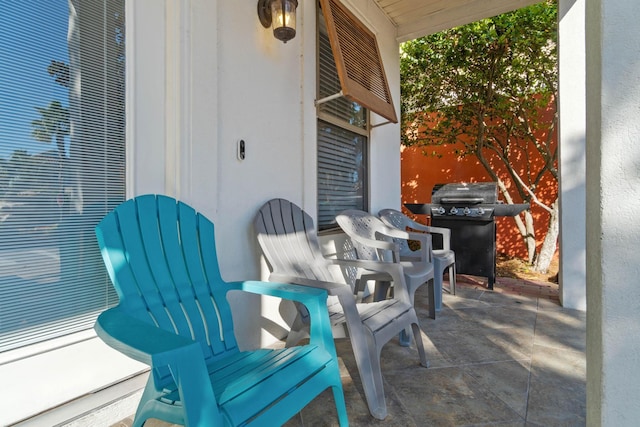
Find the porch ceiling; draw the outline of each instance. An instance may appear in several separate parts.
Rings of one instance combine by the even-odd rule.
[[[399,42],[415,39],[436,32],[466,24],[540,2],[540,0],[374,0],[387,16],[397,27],[397,37]]]

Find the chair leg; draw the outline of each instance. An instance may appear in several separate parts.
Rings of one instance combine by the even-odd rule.
[[[412,337],[411,330],[407,328],[400,332],[399,337],[399,342],[400,346],[406,347],[410,347]]]
[[[351,333],[352,348],[363,387],[368,407],[370,412],[373,417],[381,420],[385,418],[387,413],[380,361],[380,355],[375,353],[375,344],[372,342],[373,338],[365,338],[362,334],[358,340],[353,334],[353,329]]]
[[[340,427],[347,427],[349,423],[348,422],[348,418],[346,406],[346,403],[342,386],[340,371],[338,364],[335,362],[330,365],[334,368],[329,375],[332,379],[331,383],[333,384],[331,387]]]
[[[344,297],[344,295],[340,295],[343,306],[353,352],[364,391],[369,410],[373,417],[381,420],[385,418],[387,413],[380,362],[380,354],[376,347],[375,338],[369,330],[363,325],[354,303],[351,295]],[[345,301],[349,297],[352,301]]]
[[[374,293],[373,297],[373,301],[382,301],[389,298],[389,292],[392,291],[392,282],[388,281],[376,281]]]
[[[349,425],[347,413],[346,408],[346,402],[344,396],[343,390],[341,387],[337,387],[333,386],[332,389],[334,400],[336,406],[339,423],[341,427],[345,427]]]
[[[455,263],[454,263],[449,266],[449,283],[450,293],[453,295],[457,294],[456,293],[456,274]]]
[[[387,412],[382,373],[381,374],[380,353],[373,341],[368,348],[369,357],[371,362],[371,371],[369,374],[375,387],[370,387],[369,393],[367,397],[367,401],[371,415],[377,419],[383,420],[387,416]],[[375,340],[372,336],[370,340],[374,341]],[[362,372],[359,374],[362,376]]]
[[[437,318],[436,317],[436,305],[435,288],[434,281],[436,281],[432,279],[427,282],[429,299],[429,317],[433,319]]]
[[[411,343],[412,333],[411,329],[408,327],[401,331],[399,335],[399,345],[403,347],[409,347]],[[409,291],[409,296],[411,305],[415,311],[415,292],[417,288],[410,287],[408,291]],[[430,292],[429,297],[429,309],[431,314],[431,308],[433,305],[433,299]],[[429,282],[426,283],[429,284]],[[417,314],[416,317],[417,320]]]
[[[141,427],[145,424],[146,420],[152,417],[159,410],[158,407],[161,406],[155,399],[162,395],[155,390],[151,374],[147,381],[147,385],[144,390],[137,408],[132,425],[132,427]]]
[[[416,345],[418,352],[421,366],[428,368],[430,364],[427,359],[422,338],[421,331],[419,327],[418,323],[412,323],[413,335],[415,338]]]
[[[442,308],[442,303],[443,281],[443,273],[442,269],[438,269],[435,273],[433,281],[434,281],[434,295],[435,301],[434,305],[436,311],[440,311]]]
[[[285,346],[288,348],[294,346],[308,334],[309,326],[305,323],[302,315],[298,312],[295,318],[290,331],[287,337]]]

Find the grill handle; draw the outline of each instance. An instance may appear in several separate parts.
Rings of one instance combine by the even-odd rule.
[[[450,198],[444,197],[440,199],[440,203],[447,204],[479,204],[483,202],[485,200],[482,198]]]

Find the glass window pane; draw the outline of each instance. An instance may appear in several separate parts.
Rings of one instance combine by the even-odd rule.
[[[366,167],[367,163],[366,154],[366,144],[367,138],[329,123],[319,120],[318,125],[318,218],[319,230],[324,230],[336,227],[335,216],[345,209],[355,209],[366,210]]]
[[[117,297],[106,275],[92,229],[103,216],[124,198],[125,166],[125,39],[124,0],[89,1],[85,0],[22,0],[4,2],[0,16],[0,171],[0,352],[90,328],[98,313],[117,302]]]

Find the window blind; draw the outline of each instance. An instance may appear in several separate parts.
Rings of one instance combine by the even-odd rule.
[[[366,203],[366,181],[365,177],[367,160],[366,155],[366,138],[319,119],[318,125],[318,222],[320,230],[336,226],[335,216],[345,209],[365,209]]]
[[[91,328],[98,313],[117,302],[117,297],[107,277],[94,236],[94,227],[103,216],[125,198],[125,27],[124,0],[85,1],[81,0],[22,1],[3,2],[0,18],[0,174],[0,352],[9,350]]]
[[[317,184],[318,188],[318,229],[322,231],[338,227],[335,218],[337,214],[346,209],[357,209],[366,210],[368,202],[367,155],[368,118],[367,109],[346,97],[339,97],[318,105],[318,134],[317,138],[318,174]],[[319,10],[318,35],[318,93],[320,98],[332,95],[340,91],[341,85],[321,9]]]

